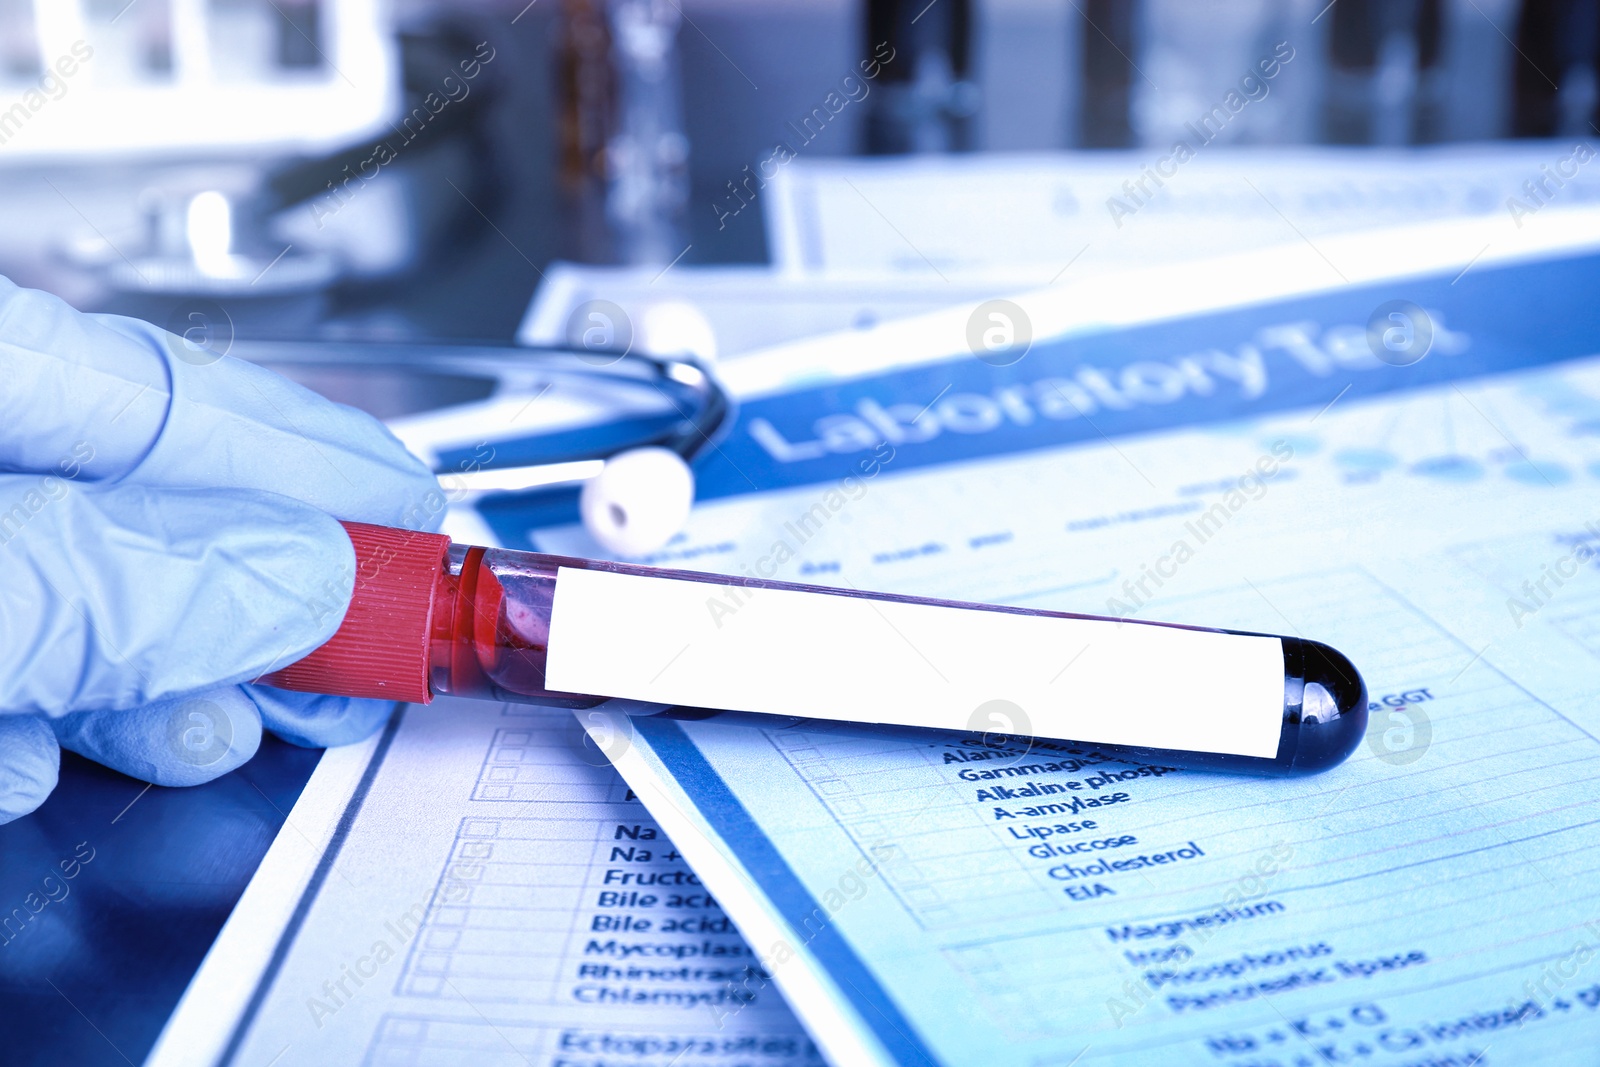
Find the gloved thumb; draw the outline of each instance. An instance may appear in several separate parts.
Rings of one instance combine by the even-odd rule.
[[[32,812],[46,799],[58,781],[60,754],[56,739],[48,723],[35,716],[0,716],[0,825]]]
[[[160,786],[183,787],[198,785],[232,771],[256,754],[263,728],[258,708],[242,687],[230,686],[127,710],[82,712],[53,721],[54,729],[61,746],[125,774]]]
[[[0,634],[0,711],[60,715],[76,712],[139,708],[256,678],[299,658],[328,639],[342,620],[354,579],[354,551],[341,525],[320,510],[292,499],[253,490],[73,486],[36,507],[0,511]],[[17,497],[30,476],[0,476],[0,501]]]

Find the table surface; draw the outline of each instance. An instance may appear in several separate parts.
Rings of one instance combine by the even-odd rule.
[[[256,757],[236,771],[206,785],[185,789],[152,787],[65,752],[58,789],[35,814],[0,827],[0,993],[13,1019],[28,1019],[27,1025],[8,1027],[2,1060],[17,1067],[36,1064],[135,1065],[144,1059],[320,759],[321,750],[299,749],[267,734]]]

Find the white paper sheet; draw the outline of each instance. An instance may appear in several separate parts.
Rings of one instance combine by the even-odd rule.
[[[149,1059],[151,1066],[227,1064],[245,1067],[340,1064],[600,1065],[817,1067],[821,1057],[770,985],[749,981],[754,957],[721,909],[568,711],[444,700],[427,707],[409,706],[392,732],[363,746],[335,751],[323,762]]]
[[[929,285],[924,279],[891,277],[853,281],[793,277],[766,266],[678,266],[663,274],[658,268],[600,267],[558,262],[547,269],[517,333],[521,344],[567,344],[582,335],[584,307],[605,300],[626,314],[629,328],[647,331],[653,317],[668,308],[668,328],[683,321],[682,304],[692,308],[716,345],[714,355],[720,360],[735,360],[781,343],[838,331],[868,331],[883,323],[932,311],[955,302],[1002,295],[1014,287],[1009,277],[990,282],[975,278],[956,285]]]
[[[1124,269],[1203,258],[1286,242],[1319,242],[1334,234],[1448,218],[1499,218],[1509,225],[1524,224],[1548,206],[1575,208],[1600,201],[1600,171],[1574,154],[1577,142],[1536,142],[1427,149],[1205,147],[1158,183],[1149,175],[1169,152],[1159,149],[1018,155],[982,155],[839,160],[799,159],[780,170],[762,195],[775,266],[798,277],[919,278],[933,290],[977,278],[1010,280],[1017,289],[1042,287]]]

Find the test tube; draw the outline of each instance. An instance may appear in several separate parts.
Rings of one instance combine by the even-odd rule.
[[[1299,776],[1342,763],[1366,734],[1367,700],[1364,683],[1349,659],[1323,643],[1290,637],[875,593],[456,544],[439,535],[348,523],[357,562],[354,596],[339,631],[320,649],[261,680],[281,688],[426,703],[437,694],[584,709],[614,697],[682,707],[943,730],[982,729],[974,714],[998,699],[1019,711],[1012,733],[1123,751],[1130,758],[1246,773]]]

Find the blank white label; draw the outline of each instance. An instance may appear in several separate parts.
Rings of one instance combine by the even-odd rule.
[[[765,589],[561,567],[558,573],[550,631],[547,683],[554,690],[739,711],[945,729],[1011,732],[1058,739],[1274,758],[1285,700],[1282,640],[1165,627],[884,601],[829,593]],[[1021,711],[1010,727],[992,720],[983,705],[1004,700]]]

